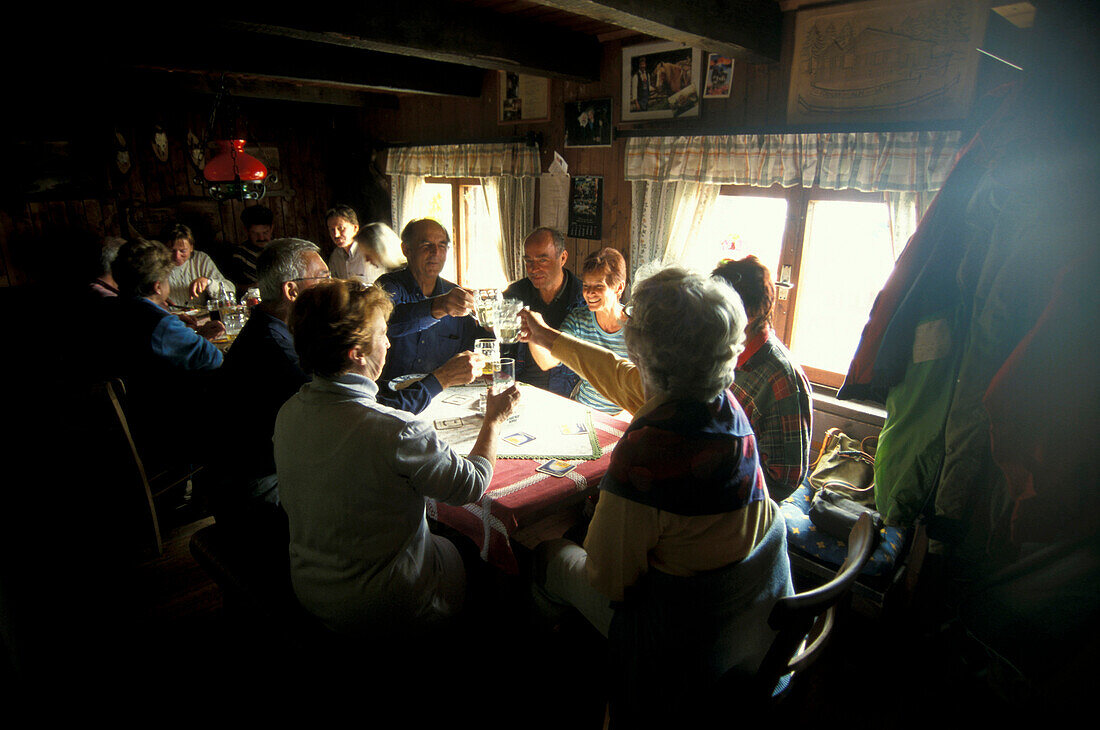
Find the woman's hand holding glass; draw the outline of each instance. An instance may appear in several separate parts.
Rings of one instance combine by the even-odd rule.
[[[537,365],[543,370],[547,370],[559,363],[550,353],[554,343],[561,333],[547,325],[541,314],[525,308],[519,312],[521,324],[519,335],[519,341],[527,343],[531,354]]]

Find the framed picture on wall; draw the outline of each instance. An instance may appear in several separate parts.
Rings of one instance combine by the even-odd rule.
[[[509,72],[501,71],[499,96],[500,100],[499,115],[499,123],[506,124],[549,120],[549,80],[546,78]]]
[[[605,98],[565,103],[565,147],[610,147],[612,140],[612,98]]]
[[[973,50],[982,44],[988,10],[982,3],[961,3],[954,0],[910,0],[904,3],[871,0],[799,10],[796,15],[794,52],[786,118],[789,124],[827,123],[898,122],[965,119],[969,114],[975,86],[979,54]]]
[[[711,52],[708,56],[706,83],[703,98],[728,98],[730,94],[734,62],[732,58],[719,55]]]
[[[568,227],[567,236],[591,240],[598,240],[602,238],[602,212],[603,176],[594,176],[574,175],[570,181]]]
[[[622,86],[622,121],[635,121],[698,116],[701,96],[701,51],[675,42],[660,42],[623,47]]]

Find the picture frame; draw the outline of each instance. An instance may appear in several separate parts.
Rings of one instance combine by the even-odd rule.
[[[573,175],[570,180],[569,208],[567,236],[591,240],[600,240],[602,236],[603,188],[603,176]]]
[[[499,97],[498,120],[499,124],[512,124],[532,122],[549,121],[549,79],[541,77],[515,73],[502,70],[499,74]]]
[[[733,58],[714,53],[708,53],[706,82],[703,95],[703,99],[722,98],[729,98],[731,90],[734,62]]]
[[[610,147],[612,143],[612,99],[608,97],[565,103],[565,148],[590,147]]]
[[[624,47],[622,53],[622,122],[699,116],[702,71],[700,50],[676,42],[657,42]]]
[[[974,50],[982,45],[987,13],[982,3],[960,3],[955,0],[914,0],[904,3],[876,0],[798,10],[795,20],[795,39],[787,111],[788,124],[914,122],[934,120],[960,120],[968,117],[974,94],[979,56]]]

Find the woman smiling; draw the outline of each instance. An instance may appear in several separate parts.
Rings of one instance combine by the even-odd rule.
[[[582,267],[583,296],[586,308],[576,307],[561,324],[561,331],[605,348],[622,357],[627,357],[624,335],[624,308],[620,300],[626,285],[626,268],[624,256],[615,249],[609,247],[588,256]],[[587,380],[582,379],[573,395],[574,399],[594,409],[609,413],[620,413],[622,408],[601,395]],[[532,356],[541,369],[548,370],[560,363],[545,348],[531,348]]]

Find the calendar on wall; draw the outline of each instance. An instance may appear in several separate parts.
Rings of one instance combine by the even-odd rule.
[[[568,227],[567,236],[574,238],[597,240],[602,239],[602,210],[603,176],[572,176],[570,185]]]

